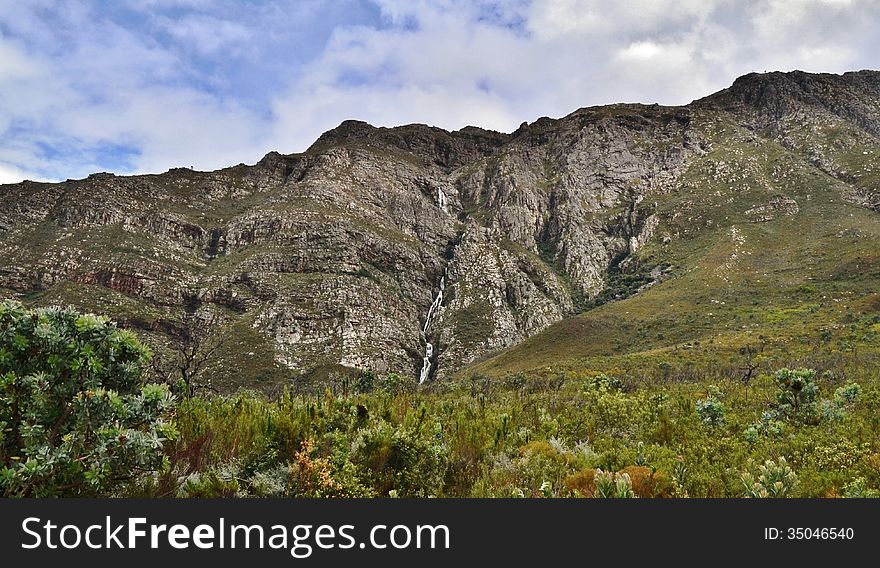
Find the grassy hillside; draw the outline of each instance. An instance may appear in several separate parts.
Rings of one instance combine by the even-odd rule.
[[[667,279],[626,299],[609,302],[558,324],[520,344],[460,372],[459,377],[480,374],[497,377],[518,373],[534,375],[620,370],[621,374],[695,378],[713,375],[737,376],[749,356],[740,352],[748,347],[763,370],[802,361],[825,367],[845,358],[866,357],[880,351],[880,291],[876,287],[880,270],[880,215],[845,199],[850,187],[816,168],[803,157],[772,141],[755,136],[730,122],[713,122],[706,133],[715,143],[711,149],[693,163],[674,192],[654,196],[654,203],[642,203],[660,218],[655,238],[629,262],[629,266],[671,266]],[[849,160],[862,159],[852,167],[872,171],[874,152],[846,152]]]

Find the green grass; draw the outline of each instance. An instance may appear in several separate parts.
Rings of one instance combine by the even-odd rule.
[[[757,145],[741,142],[731,124],[727,138],[720,136],[712,151],[694,162],[677,191],[657,197],[656,211],[662,221],[655,235],[672,237],[666,245],[657,237],[637,255],[640,265],[669,264],[671,278],[625,300],[610,302],[555,325],[524,342],[460,372],[461,377],[476,373],[497,377],[523,372],[539,375],[547,370],[632,368],[636,360],[648,371],[687,348],[689,364],[707,366],[718,357],[734,360],[741,347],[762,343],[768,361],[782,362],[810,355],[822,337],[830,344],[851,343],[852,322],[873,317],[877,310],[876,282],[880,273],[880,221],[875,213],[843,200],[844,185],[806,164],[776,143],[761,141]],[[798,213],[753,224],[744,212],[780,193],[798,202]],[[875,342],[855,338],[855,347],[875,353],[880,347]]]
[[[455,339],[465,346],[470,347],[478,345],[493,334],[495,330],[492,318],[492,306],[486,302],[476,302],[456,311],[450,322]]]

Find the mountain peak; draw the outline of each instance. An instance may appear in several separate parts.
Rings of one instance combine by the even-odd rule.
[[[582,108],[560,118],[541,117],[508,134],[470,126],[452,132],[424,124],[383,127],[348,119],[321,136],[304,155],[269,152],[254,166],[235,166],[210,173],[181,169],[150,176],[95,175],[71,184],[22,184],[0,187],[0,292],[44,303],[71,303],[85,309],[107,311],[127,325],[153,333],[169,330],[194,301],[202,312],[221,318],[242,349],[235,356],[262,366],[247,371],[253,381],[288,380],[292,371],[303,376],[330,365],[420,376],[427,367],[431,380],[448,376],[479,358],[519,343],[591,306],[640,294],[663,280],[689,302],[695,290],[666,269],[675,264],[683,275],[703,261],[689,255],[695,238],[717,241],[719,251],[752,245],[777,230],[797,238],[801,227],[834,219],[823,231],[825,250],[856,245],[844,240],[855,234],[879,234],[873,215],[880,207],[876,183],[876,132],[880,131],[880,72],[864,71],[849,74],[755,73],[738,78],[729,88],[687,106],[621,104]],[[862,274],[876,242],[860,241],[852,269]],[[572,319],[576,338],[600,337],[603,325],[585,326]],[[748,283],[759,267],[742,265],[741,282]],[[829,255],[824,274],[840,273]],[[779,258],[799,258],[800,252],[784,249]],[[722,277],[736,269],[735,263],[725,261]],[[713,286],[718,270],[704,275]],[[721,300],[706,296],[703,306]],[[240,381],[232,372],[222,380]]]

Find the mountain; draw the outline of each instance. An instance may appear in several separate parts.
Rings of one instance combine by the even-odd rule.
[[[107,314],[138,331],[159,351],[181,337],[187,313],[211,322],[212,333],[227,340],[210,363],[220,384],[262,386],[357,369],[398,373],[431,382],[461,374],[501,375],[661,363],[682,370],[725,361],[737,371],[739,353],[788,354],[798,344],[806,357],[822,337],[828,349],[859,342],[849,335],[870,331],[880,300],[876,287],[880,273],[880,72],[863,71],[838,75],[795,73],[747,74],[722,91],[682,107],[624,104],[580,109],[560,119],[541,118],[508,134],[468,127],[453,133],[419,124],[379,129],[363,122],[345,121],[300,154],[270,153],[253,166],[241,165],[213,172],[176,168],[162,174],[124,177],[103,173],[55,184],[28,182],[0,187],[0,297],[15,297],[31,304],[67,304]]]

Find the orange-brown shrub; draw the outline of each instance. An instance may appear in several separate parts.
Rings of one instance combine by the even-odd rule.
[[[671,497],[673,488],[671,481],[667,475],[661,471],[653,471],[648,467],[632,465],[626,467],[619,472],[625,473],[629,475],[634,493],[640,498],[667,497]]]
[[[586,468],[571,475],[565,479],[564,483],[566,488],[572,493],[579,496],[588,498],[593,496],[595,491],[595,476],[596,470],[592,468]]]
[[[340,490],[339,484],[333,479],[329,459],[311,457],[315,444],[313,440],[308,439],[303,442],[299,451],[295,453],[294,458],[289,470],[289,480],[295,495],[303,497],[337,497]]]

